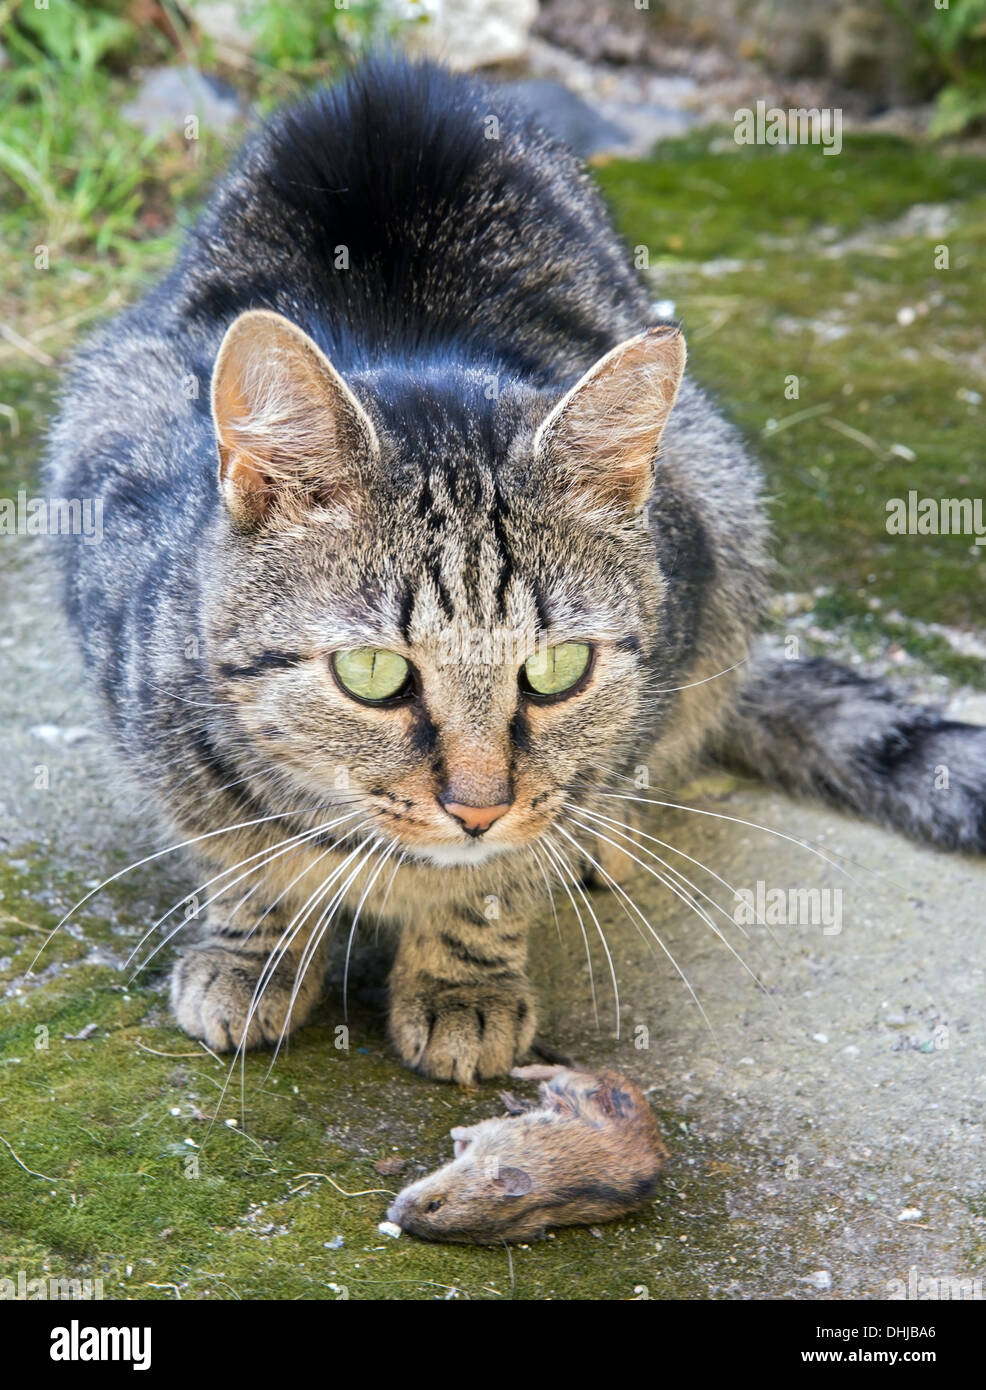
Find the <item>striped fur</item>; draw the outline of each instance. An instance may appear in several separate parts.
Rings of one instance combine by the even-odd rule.
[[[400,933],[391,987],[391,1034],[403,1060],[433,1076],[464,1080],[505,1072],[531,1043],[536,1017],[525,970],[525,919],[543,876],[530,850],[570,797],[592,804],[589,786],[647,763],[654,787],[681,776],[711,737],[726,741],[740,676],[719,674],[745,659],[764,593],[766,531],[758,476],[731,429],[691,381],[679,382],[684,347],[672,325],[660,325],[595,192],[570,155],[509,109],[497,92],[427,64],[373,63],[262,128],[218,187],[169,276],[92,340],[75,361],[50,443],[49,477],[62,494],[104,499],[104,543],[64,549],[65,606],[119,749],[153,807],[181,838],[199,836],[203,880],[226,871],[174,971],[172,999],[180,1023],[215,1048],[270,1042],[303,1021],[317,998],[325,947],[316,925],[336,909],[382,915]],[[591,676],[575,698],[542,706],[520,697],[517,653],[476,659],[476,634],[593,642]],[[351,701],[330,676],[329,654],[356,645],[404,652],[416,670],[416,698],[390,710]],[[443,786],[470,805],[514,803],[481,840],[470,839],[436,800]],[[894,796],[893,759],[879,773]]]

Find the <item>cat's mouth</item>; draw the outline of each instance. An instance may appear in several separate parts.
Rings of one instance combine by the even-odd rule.
[[[391,807],[378,802],[375,807],[390,837],[394,838],[409,859],[437,867],[479,867],[501,856],[523,852],[550,826],[553,817],[545,805],[532,815],[530,810],[513,809],[483,833],[477,835],[456,828],[453,823],[459,817],[447,815],[442,809],[434,817],[423,813],[396,815]]]
[[[407,852],[412,857],[438,867],[478,867],[494,858],[517,850],[518,846],[511,843],[499,843],[480,840],[455,844],[437,843],[432,845],[418,844],[407,846]]]

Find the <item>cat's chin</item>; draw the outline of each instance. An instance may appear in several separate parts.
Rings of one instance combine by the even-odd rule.
[[[488,862],[496,857],[517,850],[514,845],[475,842],[458,845],[413,846],[409,850],[409,855],[419,861],[438,867],[477,867]]]

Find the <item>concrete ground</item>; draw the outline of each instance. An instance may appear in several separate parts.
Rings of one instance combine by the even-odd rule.
[[[612,893],[592,895],[615,962],[620,992],[621,1037],[603,953],[593,946],[598,1028],[580,933],[570,908],[558,904],[559,934],[547,905],[535,933],[534,972],[541,994],[541,1037],[582,1064],[617,1066],[645,1087],[674,1154],[654,1203],[636,1217],[596,1230],[573,1230],[513,1251],[439,1248],[377,1234],[390,1190],[450,1157],[449,1127],[500,1112],[495,1084],[464,1092],[406,1074],[390,1054],[368,950],[347,1054],[333,1047],[340,1000],[335,978],[318,1022],[301,1035],[265,1082],[265,1059],[248,1061],[243,1114],[237,1079],[222,1114],[233,1123],[209,1127],[226,1067],[188,1042],[167,1019],[163,969],[130,987],[121,963],[146,925],[191,885],[179,864],[150,863],[95,900],[25,974],[42,937],[64,906],[121,866],[161,847],[104,748],[69,639],[54,614],[41,542],[19,537],[3,541],[0,712],[0,884],[0,1219],[4,1268],[104,1276],[106,1297],[425,1297],[886,1299],[913,1270],[939,1280],[986,1275],[983,1100],[986,1081],[986,864],[925,851],[881,830],[718,776],[684,791],[697,814],[653,808],[644,828],[712,867],[733,889],[816,891],[823,922],[785,925],[771,896],[760,898],[774,924],[739,926],[708,909],[760,982],[755,982],[704,921],[642,870],[626,885],[688,980],[708,1020],[659,948],[649,949]],[[679,868],[733,914],[737,901],[727,888],[679,857]],[[178,1167],[201,1149],[206,1180],[183,1183]],[[758,822],[813,845],[820,854],[738,821]],[[982,696],[965,701],[965,716],[984,718]]]

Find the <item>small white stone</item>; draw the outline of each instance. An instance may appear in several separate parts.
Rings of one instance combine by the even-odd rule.
[[[920,1219],[923,1214],[922,1210],[914,1207],[907,1207],[902,1210],[898,1217],[898,1221],[915,1221]]]
[[[832,1284],[832,1277],[830,1272],[826,1270],[818,1270],[803,1278],[801,1282],[808,1284],[819,1290],[827,1290],[831,1288]]]
[[[44,724],[31,727],[28,732],[36,738],[50,746],[54,746],[58,744],[61,738],[61,730],[58,726],[49,724]]]
[[[914,308],[910,306],[903,306],[897,311],[896,318],[899,325],[906,326],[913,324],[916,318],[916,312]]]
[[[829,1040],[827,1035],[823,1033],[817,1033],[812,1035],[813,1040],[821,1044],[827,1044]]]
[[[380,1234],[388,1236],[395,1239],[400,1237],[402,1233],[402,1228],[395,1223],[388,1221],[384,1221],[378,1224],[378,1230]]]

